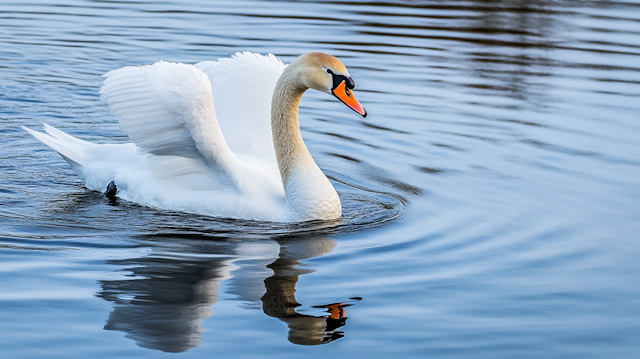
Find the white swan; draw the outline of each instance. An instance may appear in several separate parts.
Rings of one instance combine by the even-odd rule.
[[[314,161],[303,141],[298,123],[298,109],[301,96],[309,88],[334,95],[363,117],[367,113],[350,91],[355,85],[346,68],[337,58],[323,53],[314,52],[303,55],[287,66],[272,54],[266,56],[245,52],[228,58],[191,65],[161,61],[149,66],[127,67],[109,72],[100,92],[122,129],[134,143],[126,144],[94,144],[76,138],[45,124],[46,134],[22,127],[39,140],[59,153],[73,168],[87,188],[103,192],[112,180],[116,185],[118,197],[148,206],[224,217],[287,222],[334,219],[341,217],[341,203],[336,191]]]

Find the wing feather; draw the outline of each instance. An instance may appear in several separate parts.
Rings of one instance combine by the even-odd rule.
[[[228,144],[234,153],[257,158],[273,166],[277,167],[272,137],[270,116],[271,108],[271,101],[276,84],[285,67],[281,60],[272,54],[262,55],[256,53],[244,52],[237,53],[230,58],[224,58],[213,61],[200,62],[194,66],[205,72],[211,81],[212,91],[219,123]]]
[[[201,178],[200,184],[213,179],[220,185],[232,184],[241,191],[248,174],[245,168],[248,163],[267,169],[274,181],[280,183],[271,130],[271,100],[278,79],[286,67],[278,58],[271,54],[266,56],[246,52],[236,53],[233,57],[189,65],[161,61],[149,66],[127,67],[106,73],[100,97],[107,102],[111,113],[118,119],[121,130],[127,134],[136,145],[140,154],[146,154],[151,169],[158,178],[180,178],[183,183],[196,183],[185,178]]]
[[[101,90],[101,99],[107,102],[111,113],[118,119],[121,130],[127,134],[136,145],[140,154],[149,154],[149,163],[156,176],[166,178],[197,174],[216,177],[229,171],[235,157],[224,139],[214,111],[210,81],[204,73],[194,66],[160,61],[150,66],[126,67],[108,72]]]

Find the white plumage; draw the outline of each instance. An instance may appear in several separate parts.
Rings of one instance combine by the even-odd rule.
[[[340,214],[340,202],[333,188],[314,163],[310,166],[304,154],[306,147],[295,143],[275,144],[285,149],[295,148],[284,162],[292,163],[285,173],[292,173],[286,195],[276,153],[272,133],[272,101],[278,81],[287,67],[274,54],[265,56],[244,52],[229,58],[189,65],[161,61],[149,66],[125,67],[108,73],[100,92],[110,111],[119,121],[120,128],[134,142],[129,144],[93,144],[76,138],[45,124],[46,134],[25,128],[28,132],[63,156],[90,190],[104,191],[109,181],[114,181],[118,188],[117,197],[153,207],[226,217],[275,221],[290,221],[337,218]],[[295,127],[299,99],[290,101],[290,108],[295,107]],[[297,67],[309,66],[304,62]],[[309,203],[317,198],[319,202]]]

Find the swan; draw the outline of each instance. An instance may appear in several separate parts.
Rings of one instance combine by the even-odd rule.
[[[107,103],[111,114],[118,119],[120,128],[133,142],[124,144],[95,144],[79,139],[44,123],[45,133],[22,127],[37,139],[57,152],[69,163],[86,187],[92,190],[115,192],[118,198],[152,207],[229,218],[282,222],[337,219],[342,216],[341,202],[335,189],[314,161],[301,136],[298,115],[300,99],[308,88],[331,94],[364,118],[368,114],[352,93],[355,82],[341,61],[326,53],[313,52],[302,55],[287,66],[273,54],[263,55],[244,51],[227,58],[202,62],[193,65],[160,61],[152,65],[127,67],[108,72],[100,91],[101,99]]]

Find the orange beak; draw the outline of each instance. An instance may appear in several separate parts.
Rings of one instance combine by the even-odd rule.
[[[365,118],[367,115],[367,113],[363,106],[360,104],[353,94],[352,91],[347,88],[344,79],[337,87],[332,90],[333,95],[341,101],[350,108]]]

